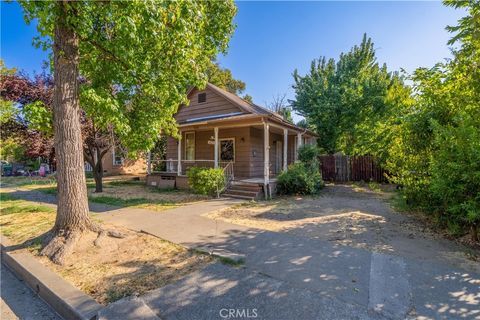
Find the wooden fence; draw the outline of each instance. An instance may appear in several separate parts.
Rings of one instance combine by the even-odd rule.
[[[355,181],[364,181],[387,182],[385,175],[385,170],[378,165],[371,156],[357,156],[335,155],[322,155],[320,158],[320,166],[322,173],[323,180],[340,182]]]

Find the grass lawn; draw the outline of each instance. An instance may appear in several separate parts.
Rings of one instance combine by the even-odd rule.
[[[178,207],[190,203],[207,199],[208,197],[200,195],[196,195],[191,192],[173,189],[167,190],[146,186],[143,181],[128,180],[124,179],[104,181],[102,193],[95,193],[95,184],[92,178],[87,178],[88,198],[92,202],[122,207],[130,207],[143,208],[158,211]],[[1,182],[2,184],[28,190],[33,190],[52,195],[56,195],[57,189],[55,180],[50,178],[34,177],[2,177]]]
[[[84,292],[96,299],[99,303],[106,304],[126,296],[141,294],[145,292],[168,284],[184,276],[189,273],[204,267],[214,259],[209,256],[203,255],[149,235],[121,229],[128,236],[123,239],[104,237],[99,246],[94,246],[93,241],[97,238],[95,233],[85,233],[77,246],[75,251],[64,266],[59,266],[52,263],[47,258],[38,256],[41,244],[39,240],[24,245],[22,250],[29,250],[43,264]],[[50,207],[41,205],[31,202],[14,199],[2,191],[0,205],[0,224],[1,232],[16,244],[21,244],[30,239],[35,239],[50,229],[54,225],[55,211]]]

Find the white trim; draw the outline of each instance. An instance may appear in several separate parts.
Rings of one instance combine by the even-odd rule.
[[[179,136],[178,142],[177,145],[177,175],[180,176],[182,171],[181,161],[181,157],[182,153],[181,151],[182,145],[181,140],[182,142],[182,138],[183,132],[180,131]]]
[[[195,131],[185,131],[187,132],[183,132],[183,133],[185,137],[185,141],[184,156],[185,162],[194,162],[196,157],[196,135]],[[187,134],[192,134],[193,132],[194,150],[193,155],[193,159],[187,159]]]
[[[219,143],[218,154],[218,158],[220,162],[225,162],[230,161],[232,160],[223,160],[221,157],[221,148],[220,146],[222,141],[234,140],[233,141],[233,163],[235,163],[236,157],[236,152],[235,137],[232,137],[228,138],[222,138],[218,139]]]
[[[192,122],[204,120],[214,119],[221,118],[225,118],[232,117],[232,116],[244,114],[243,112],[233,112],[231,113],[223,114],[207,116],[202,117],[192,118],[186,120],[187,123]]]
[[[298,151],[299,149],[302,145],[302,135],[301,133],[297,133],[297,140],[296,149],[297,153],[296,154],[296,160],[298,160]]]
[[[148,151],[147,156],[147,174],[151,174],[151,151]]]
[[[214,137],[215,141],[214,148],[214,167],[217,168],[218,168],[219,164],[219,149],[218,132],[218,127],[215,127],[214,130]]]
[[[270,149],[269,142],[269,125],[268,123],[264,123],[264,175],[265,195],[267,199],[268,197],[267,185],[269,184],[269,167],[270,163],[269,154],[269,147]]]
[[[288,129],[284,128],[283,131],[283,170],[286,171],[288,167]]]

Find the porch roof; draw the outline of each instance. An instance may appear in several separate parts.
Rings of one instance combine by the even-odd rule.
[[[235,122],[241,121],[244,125],[255,124],[259,124],[255,122],[272,122],[285,128],[314,137],[318,136],[317,134],[310,130],[299,127],[283,119],[282,116],[268,109],[249,102],[241,98],[234,94],[220,88],[208,82],[207,87],[215,92],[239,108],[242,112],[195,118],[179,123],[180,127],[198,126],[203,127],[217,126],[223,124],[231,124],[232,121]],[[189,95],[194,88],[191,88],[186,95]]]
[[[283,120],[279,120],[278,118],[267,115],[249,114],[241,114],[239,115],[231,115],[226,117],[206,119],[200,119],[183,123],[178,126],[182,129],[192,129],[203,130],[201,129],[209,130],[215,127],[220,127],[224,126],[231,127],[233,126],[238,127],[245,126],[262,125],[263,122],[272,123],[284,128],[313,137],[318,137],[317,134],[310,130],[302,128]]]

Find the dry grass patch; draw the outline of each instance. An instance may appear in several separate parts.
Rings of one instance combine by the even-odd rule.
[[[106,304],[130,295],[139,295],[172,282],[195,270],[202,268],[212,261],[211,257],[188,250],[182,247],[149,235],[115,227],[128,235],[125,239],[120,239],[105,237],[101,240],[99,246],[94,246],[93,241],[97,238],[97,233],[85,233],[72,254],[64,266],[59,266],[52,263],[45,257],[37,256],[41,245],[39,240],[24,245],[22,250],[28,250],[34,254],[39,261],[60,275],[82,291],[96,299],[99,303]],[[13,199],[7,193],[1,193],[0,214],[0,220],[1,232],[16,244],[21,244],[30,239],[35,239],[50,229],[53,225],[55,217],[55,211],[51,208],[26,201]]]
[[[105,184],[102,193],[95,193],[93,188],[89,190],[89,199],[94,202],[120,206],[136,207],[159,211],[184,205],[191,203],[208,199],[208,197],[191,193],[186,191],[178,190],[164,190],[147,186],[141,182],[125,182],[121,183],[113,183]]]

